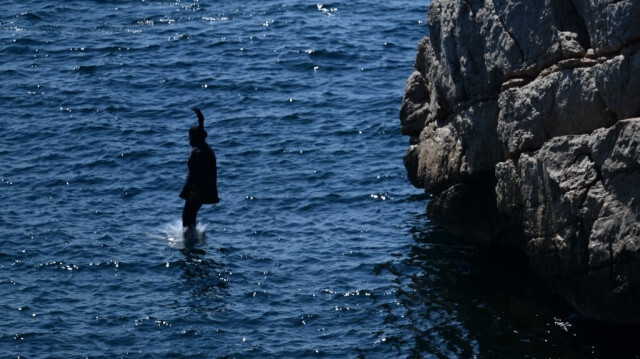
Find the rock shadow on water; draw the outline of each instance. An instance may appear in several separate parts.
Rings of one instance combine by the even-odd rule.
[[[402,347],[409,348],[412,356],[504,358],[517,357],[543,358],[552,357],[575,358],[640,358],[640,345],[635,339],[640,332],[640,327],[612,325],[585,319],[561,298],[552,293],[545,282],[533,272],[525,255],[515,248],[504,246],[472,244],[459,237],[432,227],[425,218],[412,228],[412,235],[415,241],[407,255],[383,266],[396,277],[397,297],[403,312],[389,310],[386,322],[400,327]]]

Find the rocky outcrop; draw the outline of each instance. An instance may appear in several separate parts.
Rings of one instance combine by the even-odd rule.
[[[407,81],[400,117],[403,134],[410,136],[410,146],[404,160],[411,183],[434,194],[426,212],[434,221],[450,230],[485,243],[500,242],[516,244],[527,254],[535,270],[547,279],[553,289],[587,316],[611,322],[640,323],[640,168],[640,70],[640,2],[633,0],[550,0],[535,2],[511,0],[435,0],[431,4],[428,16],[429,35],[420,42],[414,71]]]

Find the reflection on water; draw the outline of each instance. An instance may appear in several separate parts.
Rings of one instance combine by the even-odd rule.
[[[191,288],[191,292],[193,296],[202,298],[209,297],[223,297],[227,288],[230,274],[224,265],[212,259],[208,258],[204,251],[192,251],[185,254],[185,259],[180,263],[183,271],[183,276],[185,280],[185,286]]]
[[[408,254],[398,261],[378,266],[377,271],[387,270],[396,276],[397,297],[404,312],[388,310],[387,321],[402,328],[404,338],[395,338],[402,346],[410,348],[412,357],[434,356],[439,357],[483,358],[516,357],[566,357],[571,358],[594,357],[621,357],[638,358],[640,347],[633,338],[638,332],[638,328],[612,326],[585,320],[560,298],[551,293],[545,283],[531,271],[526,257],[519,251],[512,248],[473,245],[435,228],[425,220],[417,220],[411,231],[415,241]]]
[[[221,262],[219,262],[212,258],[216,254],[208,254],[203,248],[206,243],[205,226],[198,226],[193,232],[185,231],[180,233],[181,240],[177,241],[182,245],[177,246],[185,257],[178,261],[182,270],[183,286],[183,290],[188,291],[189,293],[187,305],[191,311],[204,313],[222,310],[225,305],[223,299],[229,296],[228,289],[228,284],[232,272]]]
[[[185,254],[184,260],[178,261],[182,270],[182,276],[183,282],[178,288],[178,292],[182,292],[187,295],[179,296],[176,298],[182,298],[182,303],[175,302],[177,307],[182,307],[188,312],[195,314],[203,319],[211,315],[225,310],[226,304],[225,298],[229,296],[228,284],[231,273],[224,265],[208,257],[204,251],[193,251]]]

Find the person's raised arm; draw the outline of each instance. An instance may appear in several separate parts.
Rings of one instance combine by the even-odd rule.
[[[204,129],[204,117],[200,109],[196,107],[195,106],[192,110],[195,112],[198,118],[198,123],[200,128],[203,129]]]

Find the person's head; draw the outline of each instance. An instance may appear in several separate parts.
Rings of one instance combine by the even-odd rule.
[[[201,112],[198,108],[192,109],[195,111],[198,118],[198,126],[194,126],[189,129],[189,141],[191,146],[198,146],[204,143],[206,138],[208,135],[204,128],[204,117]]]
[[[194,126],[189,129],[189,142],[191,146],[196,146],[200,145],[204,143],[206,138],[208,135],[204,128],[199,126]]]

